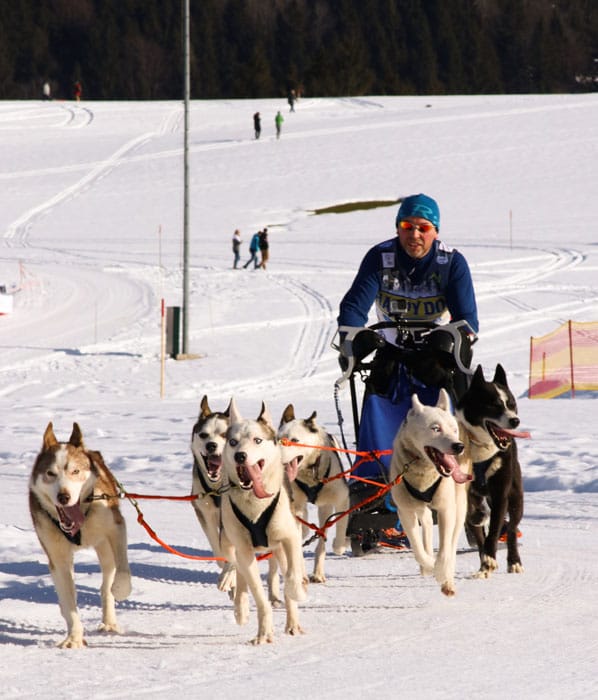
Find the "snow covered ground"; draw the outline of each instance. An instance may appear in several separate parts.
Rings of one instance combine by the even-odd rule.
[[[171,694],[301,698],[389,697],[586,698],[598,696],[598,452],[591,427],[596,408],[593,395],[547,401],[526,399],[530,336],[542,335],[567,320],[598,321],[598,95],[414,98],[302,99],[290,115],[281,100],[193,102],[190,135],[190,351],[201,359],[165,362],[165,397],[160,399],[160,302],[182,304],[183,106],[178,103],[0,102],[0,284],[21,285],[12,316],[0,316],[0,451],[3,485],[0,497],[0,679],[2,698],[32,698],[55,693],[65,698],[163,697]],[[230,600],[216,589],[217,566],[168,554],[136,523],[136,511],[125,501],[134,592],[118,609],[122,636],[100,636],[99,571],[93,552],[81,552],[76,565],[79,602],[89,647],[79,652],[56,650],[65,630],[44,556],[32,528],[27,505],[27,479],[49,419],[61,439],[67,439],[74,420],[130,492],[185,496],[191,485],[190,433],[203,393],[221,410],[233,395],[246,415],[255,418],[264,399],[277,419],[290,401],[302,417],[317,409],[319,420],[338,436],[333,387],[339,368],[330,346],[339,302],[369,245],[392,236],[396,206],[315,216],[312,210],[346,202],[392,199],[422,191],[434,196],[441,205],[441,238],[468,257],[477,291],[481,330],[474,357],[490,375],[500,360],[518,397],[522,425],[534,438],[519,443],[527,497],[522,541],[523,576],[506,574],[505,551],[499,553],[500,571],[488,581],[473,580],[479,558],[463,543],[457,561],[457,597],[446,600],[433,580],[420,578],[411,553],[380,552],[364,558],[328,556],[326,585],[312,585],[300,612],[305,636],[285,637],[283,611],[275,612],[276,643],[256,648],[247,644],[257,625],[253,611],[248,627],[235,626]],[[147,521],[162,539],[188,554],[209,556],[209,548],[188,502],[139,501]],[[231,235],[240,227],[245,261],[251,233],[268,226],[272,257],[267,271],[232,270]],[[273,118],[279,108],[285,117],[281,139],[275,140]],[[262,139],[253,140],[252,114],[262,113]],[[351,425],[347,391],[340,396],[347,427]]]

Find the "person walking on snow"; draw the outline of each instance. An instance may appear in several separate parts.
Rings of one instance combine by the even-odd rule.
[[[259,250],[259,240],[260,232],[256,232],[252,237],[250,243],[249,251],[251,256],[248,261],[244,265],[244,270],[251,264],[252,260],[254,264],[254,269],[258,268],[259,266],[258,258],[257,254]]]
[[[266,271],[266,265],[269,259],[269,250],[268,233],[267,228],[264,228],[262,232],[259,235],[259,246],[262,258],[259,267]]]
[[[232,248],[234,256],[233,269],[236,269],[240,259],[240,248],[242,241],[238,228],[233,234],[232,243]]]
[[[259,139],[260,138],[261,130],[261,120],[260,113],[256,112],[253,116],[255,139]]]
[[[278,140],[280,137],[282,124],[284,120],[283,116],[282,116],[280,111],[278,111],[275,117],[276,136]]]

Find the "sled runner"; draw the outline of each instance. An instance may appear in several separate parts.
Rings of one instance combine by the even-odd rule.
[[[354,432],[358,452],[372,452],[372,459],[355,462],[350,483],[351,507],[358,505],[381,489],[379,485],[387,484],[393,440],[411,405],[411,397],[415,392],[423,404],[435,405],[441,388],[447,390],[454,406],[467,387],[473,373],[470,369],[472,354],[471,347],[477,337],[465,320],[444,325],[405,318],[399,314],[395,320],[376,323],[366,328],[339,327],[340,343],[332,346],[339,351],[343,373],[336,383],[336,389],[349,382]],[[404,548],[408,546],[390,496],[385,495],[350,513],[347,533],[351,540],[353,555],[360,556],[382,544]],[[364,385],[360,412],[356,376]],[[346,446],[340,411],[337,404],[342,439]]]

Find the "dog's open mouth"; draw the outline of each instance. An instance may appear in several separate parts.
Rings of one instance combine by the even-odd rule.
[[[62,506],[56,505],[57,512],[59,517],[59,522],[61,530],[72,537],[79,531],[85,519],[79,504],[78,503],[72,506]]]
[[[290,482],[293,482],[297,477],[299,469],[300,464],[303,459],[303,455],[298,455],[288,462],[285,462],[284,465],[285,471]]]
[[[439,474],[443,477],[447,477],[452,476],[456,483],[465,483],[472,480],[472,475],[462,472],[457,460],[454,455],[443,453],[431,446],[426,446],[424,449],[429,458],[435,466]]]
[[[236,468],[239,481],[240,487],[245,490],[253,489],[254,493],[257,498],[267,498],[273,496],[264,489],[262,477],[262,471],[265,463],[264,460],[260,460],[252,465],[244,463],[241,464],[237,463]]]
[[[221,475],[222,459],[222,455],[209,454],[211,455],[204,455],[204,459],[208,476],[212,481],[218,481]]]
[[[499,426],[491,421],[487,420],[485,423],[486,428],[499,450],[503,451],[507,450],[510,446],[513,438],[530,438],[531,434],[527,431],[519,431],[503,428]]]

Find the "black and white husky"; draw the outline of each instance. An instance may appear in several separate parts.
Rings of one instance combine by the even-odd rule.
[[[192,503],[197,518],[209,542],[211,549],[216,557],[221,557],[220,542],[220,505],[223,476],[222,471],[222,454],[230,421],[230,404],[224,412],[213,411],[209,406],[208,398],[205,394],[201,400],[198,418],[192,429],[191,446],[193,458],[192,494],[197,497]],[[223,562],[217,562],[222,569]]]
[[[497,544],[507,515],[507,554],[508,572],[523,573],[523,568],[518,549],[518,526],[523,516],[524,498],[522,477],[515,439],[531,437],[529,433],[516,430],[520,423],[515,399],[508,386],[506,375],[502,366],[497,364],[493,380],[489,382],[485,380],[482,367],[478,365],[468,389],[458,403],[456,413],[458,419],[468,433],[472,459],[474,466],[474,479],[470,487],[466,527],[475,539],[480,555],[481,565],[477,577],[488,578],[492,572],[498,568],[496,557]]]

